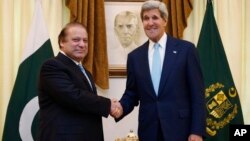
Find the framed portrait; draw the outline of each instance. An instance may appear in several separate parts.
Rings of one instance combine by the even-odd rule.
[[[109,66],[109,77],[126,77],[126,68],[127,56],[130,52],[138,47],[144,43],[148,39],[145,35],[140,17],[140,12],[141,6],[144,0],[135,0],[137,1],[129,0],[105,0],[105,13],[107,41],[107,46]]]

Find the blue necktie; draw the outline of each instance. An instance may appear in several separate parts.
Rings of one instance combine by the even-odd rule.
[[[155,42],[154,49],[153,57],[152,66],[152,70],[151,75],[153,83],[154,88],[156,95],[158,95],[159,83],[160,83],[161,71],[161,62],[159,50],[160,46],[160,44],[156,43]]]
[[[83,64],[80,64],[78,65],[80,69],[87,79],[90,86],[91,86],[92,90],[93,90],[91,82],[89,79],[89,77],[88,77],[86,72],[82,65]]]

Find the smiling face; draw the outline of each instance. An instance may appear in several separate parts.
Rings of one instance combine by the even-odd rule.
[[[149,39],[155,42],[159,41],[161,37],[162,37],[165,32],[166,24],[167,26],[167,21],[162,17],[161,16],[160,11],[157,9],[150,9],[152,10],[147,10],[142,13],[142,19],[144,30]]]
[[[69,26],[65,31],[65,35],[64,39],[60,41],[60,48],[66,55],[72,59],[73,59],[78,62],[82,61],[87,54],[88,52],[88,37],[86,29],[81,26],[77,25],[75,26]]]

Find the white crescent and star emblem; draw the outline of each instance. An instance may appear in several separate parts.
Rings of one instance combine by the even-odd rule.
[[[37,112],[39,111],[38,98],[38,96],[35,97],[28,102],[25,106],[22,112],[19,123],[19,130],[20,136],[23,141],[34,141],[34,139],[33,139],[31,130],[33,121]]]

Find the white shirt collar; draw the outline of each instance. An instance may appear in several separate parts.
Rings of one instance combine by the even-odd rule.
[[[161,47],[160,46],[159,50],[161,61],[161,65],[163,68],[163,63],[165,54],[167,39],[167,35],[165,32],[164,34],[158,42],[159,43]],[[149,61],[150,72],[152,68],[152,62],[154,49],[153,45],[154,47],[155,42],[154,42],[150,40],[149,41],[148,57]]]
[[[167,41],[167,35],[165,32],[163,35],[157,43],[161,44],[160,45],[163,49],[164,50],[165,50]],[[152,50],[153,50],[153,47],[154,45],[156,43],[151,40],[149,40],[149,49]]]

